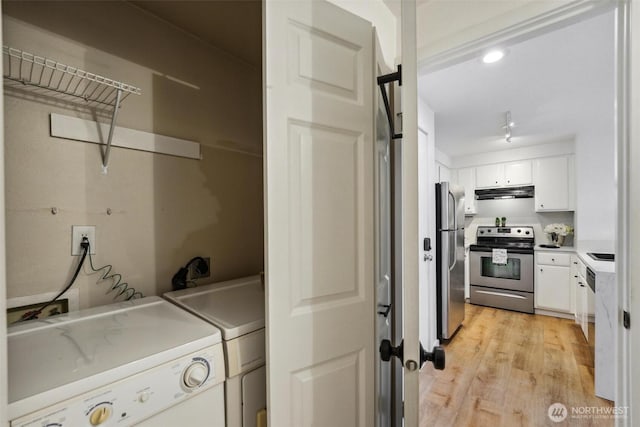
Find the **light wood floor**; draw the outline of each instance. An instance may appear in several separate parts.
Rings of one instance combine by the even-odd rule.
[[[613,420],[589,417],[585,419],[567,418],[564,422],[556,424],[547,417],[547,409],[555,402],[563,403],[571,414],[572,407],[612,407],[612,402],[594,396],[592,357],[581,330],[573,321],[546,316],[525,314],[466,304],[466,320],[462,327],[449,343],[444,346],[446,354],[446,370],[436,371],[426,364],[420,376],[420,426],[492,426],[613,426]]]

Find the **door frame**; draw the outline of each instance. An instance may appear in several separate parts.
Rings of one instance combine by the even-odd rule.
[[[617,181],[616,262],[616,285],[618,290],[619,322],[619,332],[616,338],[617,354],[616,376],[617,380],[616,405],[625,409],[626,418],[618,418],[615,424],[619,426],[633,426],[631,407],[632,398],[640,392],[640,369],[631,366],[632,355],[640,355],[640,328],[626,330],[621,325],[622,310],[640,313],[640,298],[631,299],[630,284],[640,276],[640,266],[631,264],[630,260],[640,258],[640,223],[633,215],[640,205],[639,172],[633,172],[635,166],[640,166],[640,150],[636,147],[640,141],[640,126],[630,121],[631,111],[640,111],[640,78],[632,79],[631,69],[640,69],[640,47],[640,32],[632,32],[633,25],[640,26],[640,7],[633,7],[630,0],[609,3],[578,0],[512,25],[504,27],[490,34],[459,45],[439,53],[418,60],[419,75],[425,72],[435,71],[471,58],[481,51],[493,46],[514,44],[543,33],[616,9],[615,78],[616,105],[615,124],[616,133],[615,137]],[[632,42],[635,50],[629,48]],[[634,93],[628,92],[631,87]]]
[[[0,425],[8,425],[7,413],[8,405],[8,367],[6,317],[6,251],[5,230],[6,226],[5,215],[5,191],[4,154],[5,150],[4,137],[4,102],[0,102],[0,379]],[[4,85],[0,85],[0,100],[4,100],[4,96],[3,91]],[[0,18],[0,38],[2,38],[2,21]],[[3,58],[0,58],[0,67],[2,64]],[[0,4],[0,17],[2,12]]]

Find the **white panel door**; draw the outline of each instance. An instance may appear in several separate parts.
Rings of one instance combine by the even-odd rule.
[[[265,170],[268,408],[269,424],[274,427],[333,426],[374,426],[375,370],[376,351],[375,334],[374,228],[373,169],[375,154],[373,135],[373,37],[370,23],[324,1],[266,1],[265,7]]]

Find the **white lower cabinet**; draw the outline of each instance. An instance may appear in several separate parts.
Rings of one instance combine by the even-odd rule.
[[[548,252],[536,252],[535,279],[535,308],[538,309],[550,310],[565,313],[573,313],[572,302],[572,288],[570,262],[570,255]]]
[[[570,272],[571,278],[570,277],[571,282],[572,304],[572,311],[574,314],[576,323],[579,323],[578,316],[578,300],[577,302],[578,294],[578,280],[579,276],[578,259],[577,255],[572,255],[570,260],[571,260]]]
[[[577,301],[576,313],[577,321],[581,328],[586,339],[588,339],[589,334],[588,327],[589,326],[588,319],[588,291],[586,280],[581,274],[579,276],[576,289]]]

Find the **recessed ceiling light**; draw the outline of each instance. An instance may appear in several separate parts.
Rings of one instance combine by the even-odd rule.
[[[500,50],[492,50],[485,54],[483,58],[482,57],[483,62],[488,64],[497,62],[503,58],[505,54],[504,51]]]

